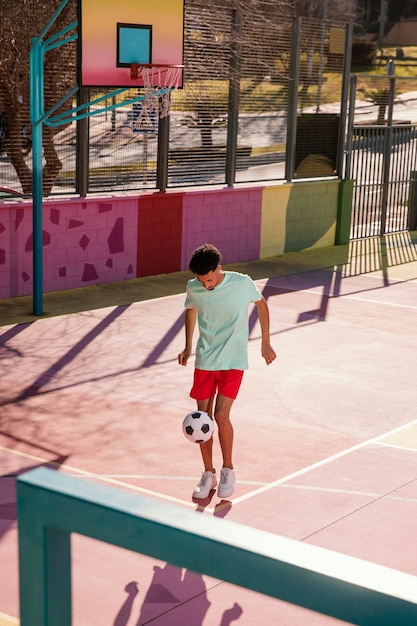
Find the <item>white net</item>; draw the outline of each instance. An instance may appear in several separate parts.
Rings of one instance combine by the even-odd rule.
[[[182,81],[182,74],[183,66],[153,65],[145,65],[132,67],[132,77],[136,79],[141,77],[144,87],[144,97],[141,102],[142,106],[141,111],[135,124],[135,129],[151,130],[155,124],[155,116],[159,115],[160,118],[164,118],[169,114],[170,108],[170,94],[180,86]]]

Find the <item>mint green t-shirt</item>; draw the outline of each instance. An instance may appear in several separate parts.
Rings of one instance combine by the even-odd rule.
[[[247,346],[249,337],[248,310],[249,305],[261,299],[262,295],[250,277],[240,273],[229,271],[224,271],[224,280],[212,290],[206,290],[197,278],[188,281],[185,308],[193,308],[197,310],[199,337],[197,342],[195,368],[205,370],[226,370],[233,369],[244,370],[248,368]]]

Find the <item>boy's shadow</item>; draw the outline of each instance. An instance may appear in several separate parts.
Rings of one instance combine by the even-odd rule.
[[[184,570],[184,575],[182,569],[167,563],[164,567],[154,566],[154,575],[141,606],[138,620],[131,623],[135,626],[142,626],[160,616],[165,615],[174,610],[176,623],[182,623],[188,626],[202,626],[206,615],[211,605],[207,597],[207,591],[202,576],[188,570]],[[128,626],[129,620],[132,615],[135,598],[140,594],[137,583],[133,581],[126,585],[125,590],[128,595],[114,621],[112,626]],[[243,611],[240,605],[236,601],[231,608],[224,611],[221,621],[219,626],[228,626],[242,615]]]
[[[154,566],[154,572],[152,580],[141,605],[139,618],[133,626],[141,626],[171,611],[175,611],[175,620],[188,626],[202,626],[205,616],[211,605],[207,597],[207,591],[202,575],[171,565],[167,563],[164,567]],[[137,582],[133,581],[126,585],[125,590],[128,595],[114,621],[112,626],[127,626],[133,611],[135,598],[140,594]],[[219,626],[228,626],[242,615],[243,611],[240,605],[236,601],[231,608],[224,611],[221,621]],[[213,515],[224,518],[231,509],[231,502],[223,499],[215,507]],[[200,501],[196,512],[203,512],[205,507],[212,501],[213,493],[204,501]]]

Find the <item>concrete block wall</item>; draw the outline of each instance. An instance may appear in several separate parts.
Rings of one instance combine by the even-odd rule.
[[[260,258],[260,232],[262,205],[262,188],[252,188],[248,189],[228,189],[210,192],[192,192],[186,195],[184,199],[183,212],[181,270],[187,269],[190,256],[193,250],[203,243],[213,243],[222,251],[223,263],[242,262]]]
[[[324,247],[334,245],[335,241],[336,218],[335,211],[338,205],[338,197],[340,181],[336,180],[329,181],[316,181],[300,182],[264,188],[263,192],[260,258],[266,258],[270,256],[317,247]]]
[[[187,269],[190,254],[201,243],[212,242],[222,250],[224,264],[254,260],[309,248],[335,245],[336,221],[349,213],[345,194],[339,194],[340,180],[316,180],[269,186],[193,190],[185,192],[149,193],[101,198],[46,199],[43,204],[43,288],[45,292],[172,272]],[[32,203],[28,200],[0,203],[0,299],[30,294],[33,289]],[[344,198],[342,216],[338,204]]]
[[[83,199],[44,201],[43,206],[43,279],[45,291],[55,291],[136,277],[137,229],[137,198],[113,199],[106,200]],[[0,204],[0,299],[32,294],[33,272],[32,204],[28,200],[10,205]]]

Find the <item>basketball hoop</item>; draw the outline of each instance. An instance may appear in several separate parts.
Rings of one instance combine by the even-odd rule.
[[[141,65],[133,63],[130,67],[130,76],[132,80],[141,80],[144,88],[144,98],[142,101],[142,111],[137,121],[137,125],[146,127],[149,123],[150,116],[152,112],[158,112],[160,118],[166,117],[169,113],[170,107],[170,93],[182,85],[182,77],[183,65],[151,64],[145,64]]]

